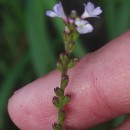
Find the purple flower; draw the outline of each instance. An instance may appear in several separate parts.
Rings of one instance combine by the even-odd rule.
[[[53,11],[47,11],[46,14],[47,16],[52,17],[57,17],[62,18],[66,23],[67,19],[67,18],[64,12],[63,7],[61,2],[58,3],[60,4],[56,4],[53,8]]]
[[[84,12],[81,17],[78,17],[77,12],[74,10],[72,10],[70,15],[69,16],[69,17],[66,16],[63,9],[62,4],[60,1],[57,5],[56,3],[54,7],[53,6],[53,11],[47,11],[46,14],[47,16],[52,17],[58,17],[62,19],[63,19],[66,24],[65,31],[66,33],[70,33],[70,31],[72,27],[78,31],[76,32],[79,32],[81,34],[85,34],[93,31],[93,27],[88,21],[84,20],[85,18],[94,17],[98,17],[98,15],[102,13],[102,11],[100,7],[96,7],[95,9],[94,5],[95,4],[93,4],[90,2],[89,2],[86,4],[84,4],[85,10],[84,8]]]
[[[76,26],[77,24],[76,30],[81,34],[85,34],[93,31],[93,28],[91,24],[89,24],[89,22],[85,20],[79,19],[81,18],[76,18],[75,23]]]
[[[88,4],[84,4],[85,7],[84,12],[81,17],[83,19],[90,17],[98,17],[98,15],[102,13],[102,11],[100,7],[98,7],[94,8],[94,5],[90,2],[86,3]]]

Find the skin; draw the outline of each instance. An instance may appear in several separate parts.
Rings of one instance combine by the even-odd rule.
[[[72,69],[69,72],[70,81],[68,86],[66,89],[66,93],[71,94],[72,96],[70,103],[66,106],[67,116],[65,120],[65,126],[72,130],[84,130],[100,123],[102,123],[123,114],[130,113],[130,30],[112,41],[105,45],[105,46],[94,52],[89,54],[81,59],[79,63]],[[53,88],[59,85],[60,77],[60,73],[57,71],[53,71],[47,75],[38,79],[17,91],[14,94],[10,99],[8,105],[8,111],[11,118],[14,123],[22,130],[52,130],[51,124],[57,121],[57,110],[53,105],[51,101],[54,95]],[[127,119],[120,127],[114,130],[130,130],[130,119]]]

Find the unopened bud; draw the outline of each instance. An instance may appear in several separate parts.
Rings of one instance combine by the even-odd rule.
[[[77,18],[77,12],[74,10],[72,10],[71,13],[71,18],[75,18],[73,19]]]
[[[66,74],[66,76],[62,77],[61,84],[61,88],[64,90],[68,84],[69,80],[69,78]]]
[[[64,105],[68,104],[70,101],[71,95],[67,94],[68,95],[65,95],[63,102]]]
[[[64,110],[60,110],[58,116],[58,117],[61,122],[64,121],[65,117],[65,111]]]
[[[66,26],[65,27],[65,33],[69,34],[70,33],[70,29]]]
[[[60,58],[61,62],[65,65],[69,60],[69,57],[67,55],[62,53],[61,55],[60,53]]]
[[[62,126],[57,124],[58,123],[54,123],[52,126],[53,130],[61,130],[62,128]]]
[[[73,36],[72,36],[74,41],[78,38],[79,34],[79,32],[75,31],[73,32]]]
[[[62,89],[58,87],[54,88],[54,90],[55,94],[59,97],[61,97],[65,94],[64,93],[63,89]]]
[[[54,96],[52,100],[53,104],[58,108],[59,108],[60,102],[59,98],[56,96]]]
[[[70,54],[71,53],[75,50],[76,46],[75,43],[70,42],[68,46],[67,45],[67,50]]]
[[[73,18],[69,18],[69,23],[72,24],[74,23],[74,19]]]
[[[61,62],[57,62],[56,66],[58,67],[56,68],[62,72],[63,72],[63,66]]]
[[[75,58],[73,59],[71,59],[68,65],[68,69],[70,69],[74,67],[75,66],[78,61],[79,63],[79,59]]]

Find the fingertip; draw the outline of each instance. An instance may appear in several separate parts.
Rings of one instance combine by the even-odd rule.
[[[44,82],[45,84],[42,83],[43,79],[41,78],[33,82],[19,90],[15,92],[13,96],[9,99],[8,106],[8,112],[12,120],[20,129],[25,130],[41,130],[46,129],[50,130],[52,129],[51,125],[56,119],[56,110],[53,105],[51,101],[51,99],[53,96],[53,90],[52,92],[48,92],[49,90],[48,85]]]

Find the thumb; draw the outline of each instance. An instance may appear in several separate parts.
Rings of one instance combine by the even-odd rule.
[[[65,125],[72,130],[83,130],[97,124],[111,119],[115,117],[124,113],[129,113],[130,111],[130,51],[130,31],[112,41],[97,51],[88,55],[81,59],[81,61],[77,64],[75,68],[69,71],[70,82],[65,92],[72,95],[72,99],[66,108],[67,116],[65,121]],[[57,121],[57,110],[53,105],[51,101],[54,94],[53,90],[59,83],[60,79],[60,75],[58,71],[54,71],[44,77],[40,78],[26,86],[14,93],[14,95],[10,98],[8,106],[9,115],[13,121],[20,129],[25,130],[52,130],[51,124]]]

